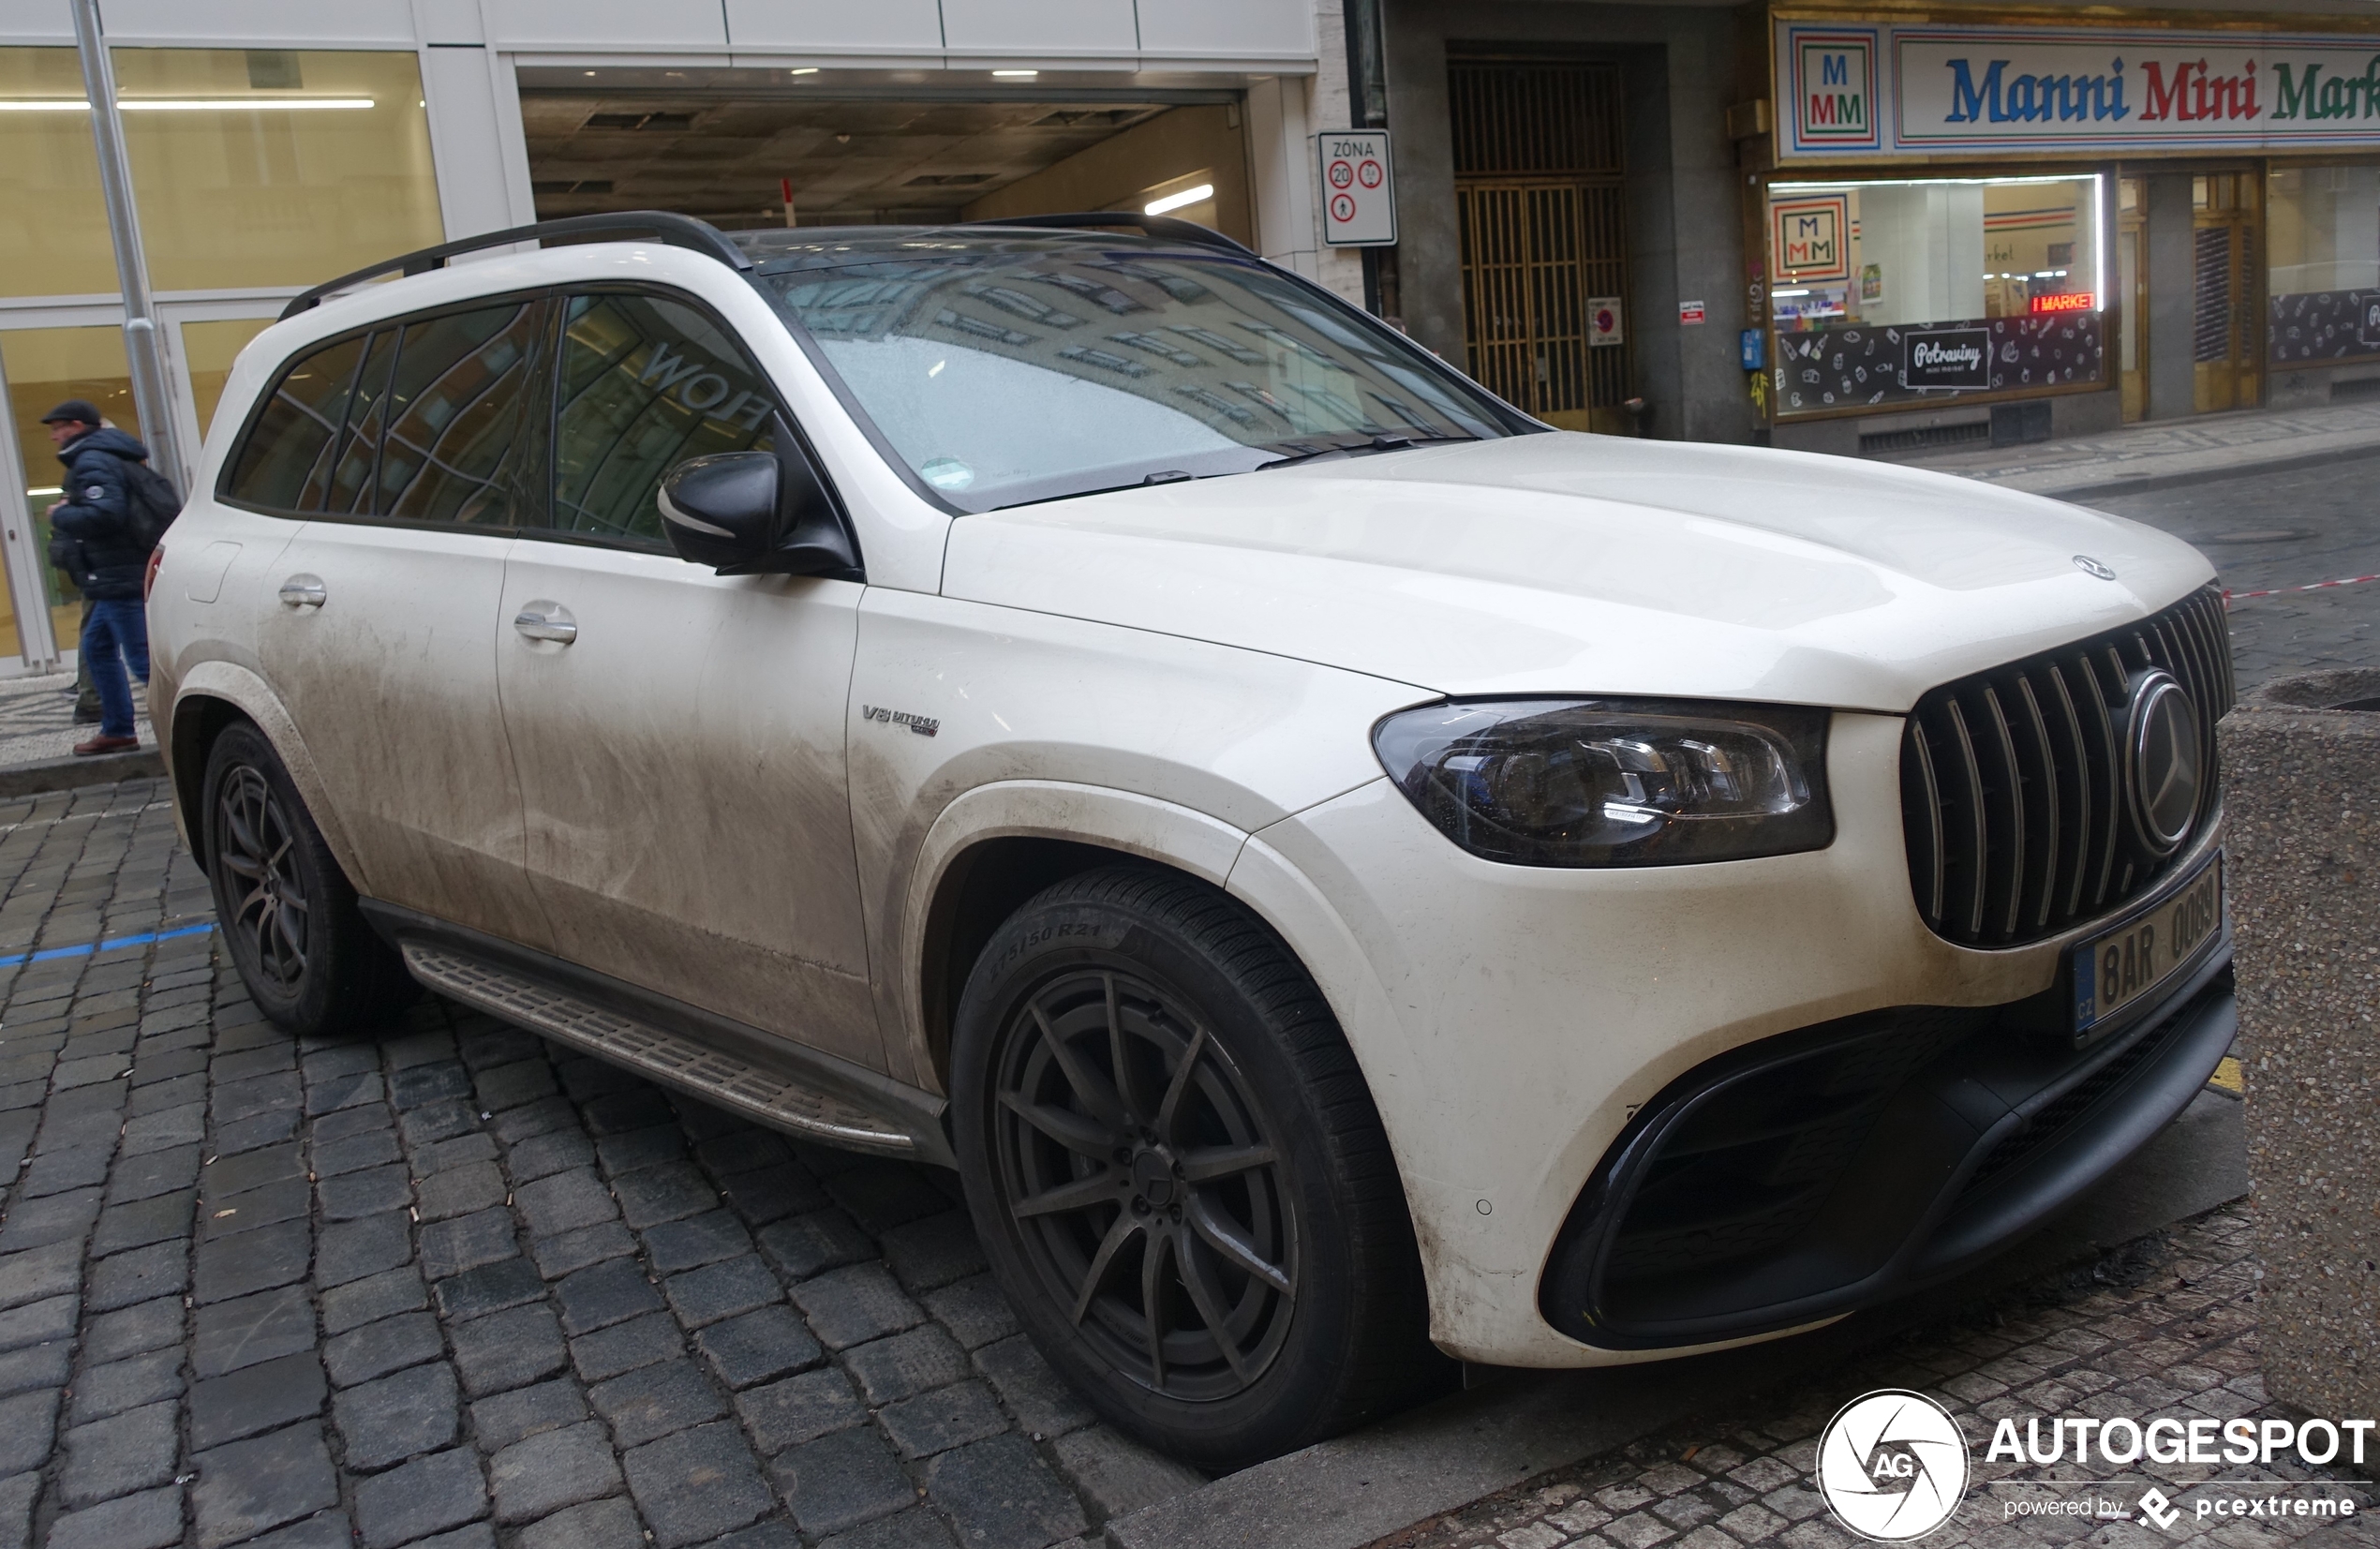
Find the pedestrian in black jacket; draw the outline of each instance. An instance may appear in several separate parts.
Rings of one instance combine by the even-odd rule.
[[[88,756],[138,747],[133,702],[125,668],[146,682],[149,664],[142,587],[151,546],[133,513],[127,497],[126,465],[147,461],[147,450],[137,439],[101,424],[98,410],[85,400],[67,400],[42,417],[65,467],[64,499],[50,509],[55,545],[53,556],[90,603],[79,646],[99,695],[102,714],[99,735],[74,747],[76,754]]]

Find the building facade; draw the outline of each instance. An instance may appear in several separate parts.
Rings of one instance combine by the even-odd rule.
[[[1561,424],[1871,455],[2089,433],[2128,422],[2380,394],[2380,16],[2340,0],[2200,7],[1870,3],[1862,5],[1541,4],[1474,0],[1383,0],[1405,238],[1395,254],[1397,305],[1412,333],[1513,400]]]
[[[1516,404],[1567,428],[1878,455],[2087,433],[2139,420],[2380,395],[2380,14],[2365,0],[2240,0],[2225,7],[1737,0],[884,0],[867,7],[794,0],[101,0],[184,455],[194,456],[231,359],[298,290],[406,249],[560,216],[661,207],[734,226],[967,220],[1065,209],[1157,211],[1209,224],[1379,312]],[[0,673],[69,661],[76,601],[43,558],[58,469],[37,417],[59,398],[88,397],[136,433],[112,253],[67,0],[0,0],[0,383],[16,434],[0,439]],[[1371,127],[1391,131],[1396,244],[1360,251],[1329,246],[1318,134]]]
[[[1057,210],[1157,210],[1213,226],[1345,294],[1362,295],[1362,264],[1321,242],[1314,130],[1347,122],[1346,57],[1337,6],[1304,0],[881,0],[870,6],[798,0],[101,0],[181,446],[193,460],[233,356],[302,289],[401,251],[559,216],[658,206],[729,226],[959,220]],[[137,435],[115,266],[67,0],[0,0],[0,383],[15,432],[0,442],[0,556],[7,569],[0,673],[71,663],[77,602],[43,556],[60,471],[37,416],[62,398],[86,397]]]

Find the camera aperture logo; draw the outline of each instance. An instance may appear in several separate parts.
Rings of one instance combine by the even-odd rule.
[[[1969,1446],[1955,1419],[1939,1404],[1912,1391],[1882,1390],[1858,1397],[1837,1413],[1821,1436],[1816,1470],[1820,1493],[1838,1521],[1861,1537],[1884,1543],[1920,1539],[1948,1522],[1961,1501],[1969,1481]]]

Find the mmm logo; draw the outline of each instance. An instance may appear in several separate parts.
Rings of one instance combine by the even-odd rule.
[[[1797,39],[1797,127],[1802,141],[1850,141],[1871,143],[1875,141],[1873,37],[1832,34],[1822,37],[1805,36]]]

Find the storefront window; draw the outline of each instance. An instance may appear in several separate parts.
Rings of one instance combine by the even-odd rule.
[[[2274,364],[2319,361],[2380,354],[2380,166],[2279,167],[2268,174],[2268,208],[2269,347]]]
[[[241,350],[275,320],[270,317],[185,321],[180,327],[180,335],[198,425],[202,436],[212,432],[214,417],[231,366]]]
[[[2095,174],[2067,177],[1955,178],[1776,184],[1768,188],[1771,299],[1778,337],[1776,391],[1778,412],[1790,414],[2098,382],[2104,374],[2103,179]]]
[[[308,285],[402,251],[439,242],[442,231],[417,62],[411,52],[122,49],[112,51],[152,284],[158,291]],[[88,116],[76,51],[60,48],[0,48],[0,295],[112,294],[118,287]]]

